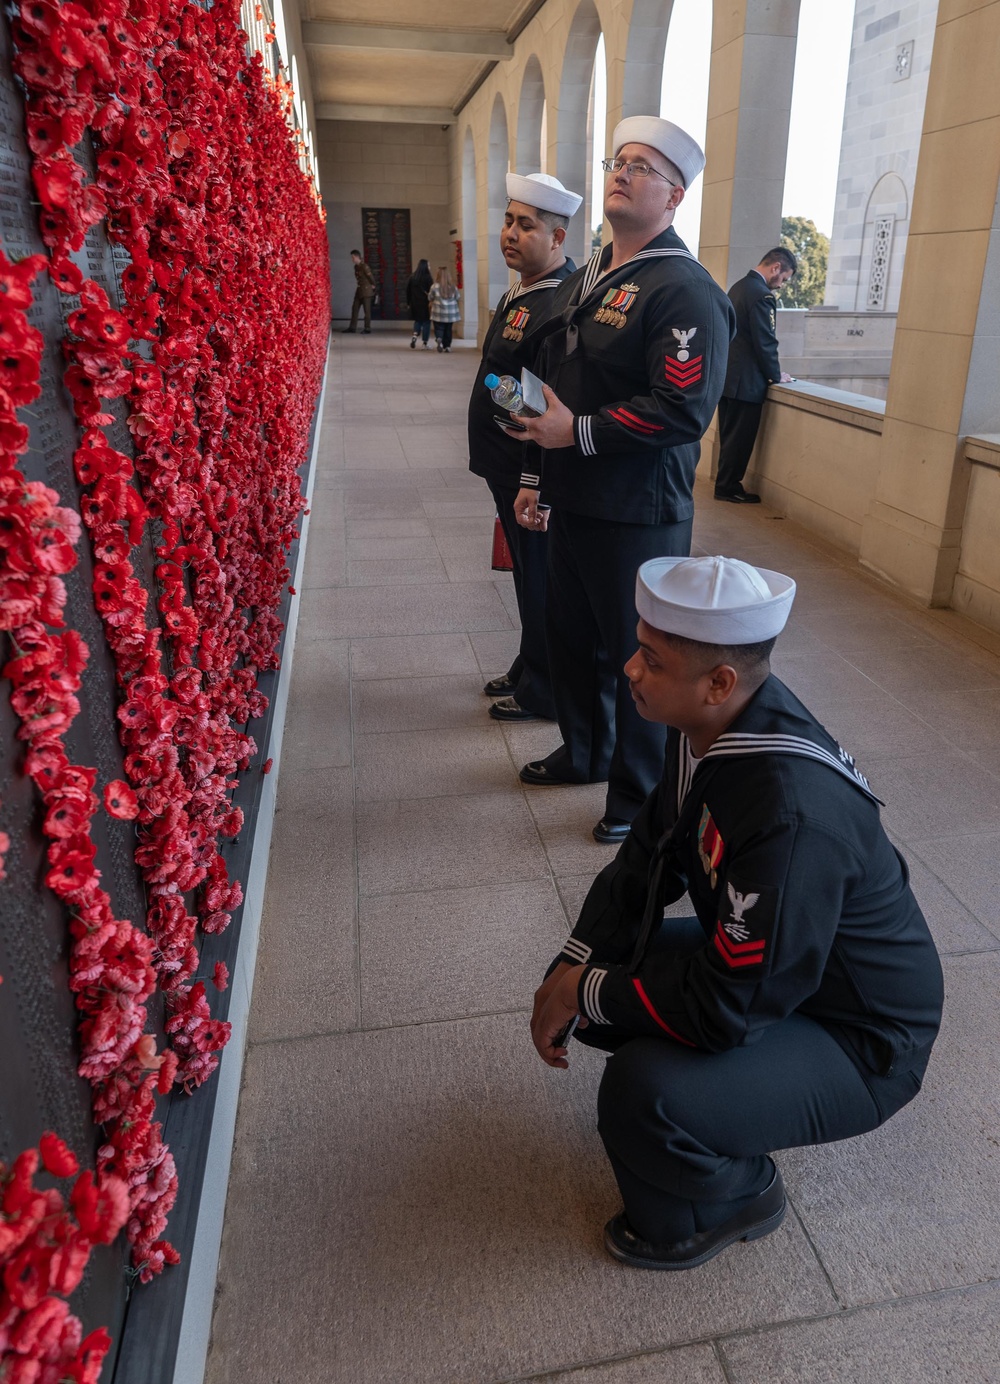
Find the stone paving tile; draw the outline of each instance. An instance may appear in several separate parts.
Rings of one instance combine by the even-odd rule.
[[[426,531],[417,535],[402,535],[352,536],[346,540],[348,558],[352,561],[387,562],[409,561],[439,557],[437,545],[430,533]]]
[[[358,801],[428,798],[474,794],[516,792],[518,787],[500,730],[487,722],[481,729],[460,729],[409,731],[357,736],[355,742],[355,770]],[[424,810],[432,815],[437,809],[429,803]]]
[[[974,747],[978,758],[984,747],[1000,747],[1000,690],[980,689],[973,690],[927,691],[921,699],[921,713],[947,741],[961,748]]]
[[[997,1082],[995,1045],[988,1037],[996,1029],[996,997],[1000,980],[1000,952],[944,957],[946,995],[944,1022],[920,1096],[871,1135],[826,1146],[782,1152],[780,1160],[788,1191],[843,1306],[854,1306],[1000,1278],[1000,1089]]]
[[[257,1046],[248,1053],[232,1175],[241,1195],[229,1201],[209,1384],[332,1384],[482,1384],[681,1344],[771,1321],[829,1312],[836,1307],[825,1278],[793,1216],[771,1238],[735,1248],[690,1275],[643,1274],[613,1263],[600,1245],[602,1224],[618,1208],[617,1194],[594,1127],[595,1090],[603,1062],[596,1053],[580,1053],[569,1072],[551,1071],[537,1061],[519,1014]],[[267,1303],[266,1331],[246,1304]]]
[[[519,794],[444,797],[435,800],[381,801],[359,804],[357,816],[360,895],[441,889],[550,877],[550,869],[531,816]]]
[[[619,848],[597,843],[592,837],[592,829],[605,812],[606,784],[589,784],[554,787],[525,787],[525,798],[538,826],[539,833],[554,873],[559,876],[590,873],[592,878],[613,859]]]
[[[470,637],[480,670],[485,680],[507,672],[519,651],[521,634],[519,629],[475,634]]]
[[[978,655],[971,651],[962,659],[954,658],[939,646],[931,644],[916,644],[908,649],[877,646],[851,652],[848,656],[852,664],[906,705],[918,709],[924,706],[928,695],[952,691],[991,691],[995,693],[1000,689],[1000,660],[988,655]]]
[[[492,565],[493,523],[485,517],[479,521],[481,530],[473,537],[450,538],[440,545],[442,559],[450,581],[494,580]],[[516,597],[512,617],[517,618]],[[503,598],[510,614],[511,609],[507,599]],[[513,578],[509,583],[513,589]]]
[[[416,539],[428,539],[432,537],[429,525],[423,515],[416,518],[353,520],[351,524],[351,536],[349,541],[351,545],[369,541]],[[366,554],[352,552],[352,555],[361,556]]]
[[[345,640],[333,641],[317,641],[296,644],[287,717],[282,743],[282,771],[289,777],[299,772],[336,766],[351,767],[352,743],[349,643]]]
[[[259,953],[255,977],[249,1029],[250,1042],[353,1028],[359,1023],[359,1007],[352,776],[350,768],[306,772],[300,768],[291,772],[283,759],[272,840]]]
[[[915,850],[927,866],[957,900],[967,908],[994,935],[1000,939],[1000,889],[997,884],[995,863],[1000,859],[1000,833],[974,834],[920,841]]]
[[[352,586],[388,586],[436,583],[447,581],[450,575],[438,554],[434,551],[431,555],[415,558],[349,561],[347,565],[348,584]]]
[[[523,723],[504,723],[502,728],[513,764],[519,770],[525,763],[544,758],[560,746],[562,738],[557,723],[545,720]],[[548,789],[526,786],[526,790],[534,794],[547,792],[558,793],[564,790],[556,788]]]
[[[564,914],[550,879],[475,888],[389,895],[364,900],[360,907],[361,1023],[365,1029],[519,1010],[530,1016],[533,994],[566,936]]]
[[[429,505],[428,522],[439,545],[444,549],[449,548],[455,541],[464,539],[479,542],[486,533],[492,538],[492,523],[482,514],[441,516],[433,512]]]
[[[358,734],[366,735],[392,732],[434,730],[478,730],[492,727],[493,723],[488,716],[489,699],[483,696],[478,677],[434,677],[375,680],[358,680],[353,690],[354,722]]]
[[[725,1340],[720,1347],[726,1367],[728,1384],[938,1384],[994,1384],[1000,1375],[1000,1285],[993,1283],[935,1296],[887,1304],[799,1324],[790,1324]]]
[[[298,638],[306,640],[331,637],[348,638],[510,628],[510,622],[494,586],[485,582],[479,583],[365,587],[305,591],[301,602]]]
[[[904,846],[900,849],[909,866],[913,892],[928,922],[937,947],[943,953],[989,950],[1000,946],[998,938],[964,906],[955,895],[918,856],[913,848]],[[1000,927],[1000,907],[994,917]]]
[[[347,580],[347,544],[341,532],[320,530],[312,534],[307,552],[303,575],[302,590],[307,591],[316,588],[326,588],[345,585]]]
[[[440,633],[351,640],[351,671],[354,680],[421,677],[439,675],[476,675],[479,670],[469,637],[464,633]]]
[[[730,1384],[711,1345],[693,1345],[575,1369],[545,1374],[543,1384]]]
[[[908,619],[898,613],[880,607],[863,613],[855,612],[845,613],[839,609],[813,611],[801,617],[806,629],[827,646],[847,655],[857,651],[872,650],[879,652],[899,649],[912,650],[918,658],[920,654],[914,646],[926,645],[928,638],[924,622],[914,618]],[[868,672],[866,665],[854,659],[855,664]],[[895,691],[895,684],[890,684],[889,691]]]
[[[915,758],[899,758],[879,763],[876,791],[888,804],[883,815],[887,825],[904,840],[916,842],[943,836],[1000,830],[1000,778],[979,767],[974,757],[949,750]]]

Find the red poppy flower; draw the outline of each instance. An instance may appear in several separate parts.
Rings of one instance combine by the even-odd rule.
[[[55,1134],[50,1132],[42,1135],[39,1144],[39,1151],[42,1162],[47,1171],[60,1178],[74,1176],[79,1170],[78,1160],[64,1142]]]
[[[113,780],[106,785],[103,796],[106,810],[113,817],[123,820],[132,820],[138,815],[139,809],[138,801],[134,792],[128,785],[121,780]]]

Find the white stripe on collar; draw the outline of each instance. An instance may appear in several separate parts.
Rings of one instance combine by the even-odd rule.
[[[539,281],[527,287],[523,286],[520,282],[512,286],[501,301],[500,310],[505,311],[514,300],[538,290],[550,288],[557,288],[564,280],[552,278]]]
[[[614,269],[610,268],[602,272],[600,265],[603,249],[595,253],[588,265],[581,294],[580,303],[584,302],[602,278],[607,277],[613,273],[617,274],[636,262],[647,258],[670,257],[684,257],[699,262],[691,252],[682,248],[655,248],[641,251]]]
[[[561,279],[550,278],[539,281],[526,287],[519,282],[509,291],[505,300],[505,306],[514,299],[541,289],[558,287],[561,283]]]
[[[728,732],[719,737],[705,754],[704,759],[767,754],[784,754],[814,759],[829,766],[860,788],[878,804],[885,805],[871,788],[867,779],[857,768],[852,757],[842,750],[840,758],[811,741],[802,737],[776,733],[769,734],[738,732]],[[683,746],[685,737],[681,737]]]

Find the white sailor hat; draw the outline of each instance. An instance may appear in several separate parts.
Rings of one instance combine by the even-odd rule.
[[[570,217],[576,212],[583,200],[582,196],[566,189],[558,179],[543,173],[524,175],[508,172],[506,176],[506,192],[509,200],[516,201],[543,211]]]
[[[797,587],[793,579],[773,571],[756,568],[740,560],[720,556],[691,558],[665,557],[645,562],[639,567],[636,584],[636,607],[641,618],[653,628],[699,642],[725,646],[758,643],[774,637],[785,627]]]
[[[667,120],[653,116],[633,116],[624,119],[615,127],[612,143],[612,153],[615,157],[623,146],[630,143],[639,143],[657,150],[677,168],[685,188],[689,187],[705,166],[705,154],[695,139],[680,127]]]

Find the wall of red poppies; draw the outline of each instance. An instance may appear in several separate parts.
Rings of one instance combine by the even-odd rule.
[[[322,374],[329,323],[328,255],[318,198],[300,163],[284,100],[247,51],[235,0],[203,5],[176,0],[19,0],[11,24],[14,71],[22,93],[42,254],[0,254],[0,663],[17,730],[5,762],[31,781],[46,854],[36,887],[58,898],[69,934],[69,981],[79,1018],[79,1072],[91,1085],[97,1160],[53,1131],[0,1167],[0,1379],[7,1384],[97,1381],[110,1340],[102,1328],[85,1337],[66,1300],[80,1283],[93,1248],[125,1231],[136,1276],[146,1281],[177,1257],[164,1233],[179,1188],[156,1110],[157,1094],[192,1092],[212,1074],[228,1035],[199,972],[199,937],[224,930],[242,896],[221,847],[245,828],[231,797],[242,775],[265,770],[247,725],[265,710],[258,675],[276,667],[289,550],[302,506],[300,476]],[[114,666],[114,695],[97,714],[117,723],[123,776],[102,782],[95,765],[75,762],[70,747],[93,651],[66,618],[66,584],[85,547],[101,634]],[[43,378],[44,333],[31,322],[33,300],[46,276],[62,295],[62,382],[77,422],[72,494],[29,476],[30,422],[48,407]],[[146,915],[121,918],[98,865],[95,827],[101,813],[131,826]],[[88,240],[98,231],[115,245],[116,282],[109,289],[88,274]],[[16,829],[0,808],[0,875]],[[209,979],[221,990],[228,978],[220,962]]]

